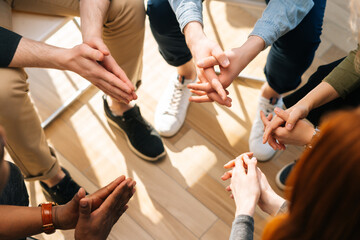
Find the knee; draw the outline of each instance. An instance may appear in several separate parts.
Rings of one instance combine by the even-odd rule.
[[[169,0],[149,0],[148,3],[147,8],[147,12],[152,30],[154,30],[159,34],[163,34],[169,31],[169,29],[178,28],[179,28],[179,25],[176,18],[175,14],[172,9],[168,1]],[[163,20],[166,19],[166,21]]]
[[[105,23],[109,28],[118,29],[122,29],[126,28],[135,31],[139,31],[145,29],[145,9],[143,0],[112,0],[109,9],[107,22]]]
[[[20,107],[18,106],[16,107],[17,104],[16,101],[19,97],[22,98],[22,96],[26,95],[28,91],[28,85],[26,81],[27,77],[25,71],[21,68],[1,68],[0,71],[1,80],[0,95],[0,114],[3,110],[7,112],[3,113],[7,115],[11,114],[11,109],[16,109]]]

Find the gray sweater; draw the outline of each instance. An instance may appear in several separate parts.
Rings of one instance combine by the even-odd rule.
[[[254,229],[254,218],[248,215],[238,215],[235,219],[232,224],[232,228],[231,233],[229,240],[251,240],[253,239]],[[281,214],[287,212],[288,207],[288,203],[289,202],[285,201],[278,211],[276,215]]]

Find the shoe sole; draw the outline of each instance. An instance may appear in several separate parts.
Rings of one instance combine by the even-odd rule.
[[[145,160],[153,162],[158,160],[166,155],[166,151],[165,151],[159,155],[155,157],[150,157],[143,154],[133,147],[127,135],[124,130],[119,127],[116,123],[105,114],[106,117],[109,123],[122,132],[126,139],[128,145],[131,150],[139,157]]]
[[[280,176],[283,171],[289,164],[287,164],[282,168],[280,169],[276,175],[275,180],[275,182],[278,188],[284,191],[287,188],[286,185],[283,184],[280,180]]]
[[[279,189],[284,191],[286,186],[282,183],[281,183],[280,179],[280,175],[282,171],[281,172],[282,168],[277,174],[275,178],[275,182],[277,186]]]

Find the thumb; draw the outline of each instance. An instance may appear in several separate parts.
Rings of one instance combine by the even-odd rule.
[[[217,60],[221,66],[225,68],[229,66],[230,64],[230,62],[228,58],[224,52],[220,47],[220,46],[216,45],[218,46],[215,46],[212,50],[212,54]]]
[[[91,211],[91,202],[88,198],[84,198],[80,200],[79,215],[80,218],[86,218],[90,217]]]
[[[106,56],[110,54],[110,52],[108,48],[102,40],[98,39],[95,42],[94,40],[94,45],[93,47],[97,49],[101,52]]]
[[[289,117],[286,123],[286,129],[288,130],[292,130],[296,123],[301,117],[301,112],[296,109],[294,109],[289,115]]]
[[[93,48],[86,44],[84,44],[82,55],[83,57],[88,58],[95,61],[102,61],[104,57],[104,54],[100,51],[94,48]]]
[[[274,111],[278,117],[279,117],[285,121],[287,121],[289,117],[289,113],[280,108],[276,107],[274,110]]]

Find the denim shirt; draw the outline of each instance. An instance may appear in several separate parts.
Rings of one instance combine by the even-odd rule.
[[[256,23],[253,30],[250,35],[255,35],[261,37],[265,42],[266,47],[271,45],[279,38],[296,27],[309,12],[314,5],[313,0],[271,0],[264,11],[261,18]],[[168,0],[177,18],[182,32],[187,23],[194,21],[200,22],[203,26],[202,11],[202,0]]]

